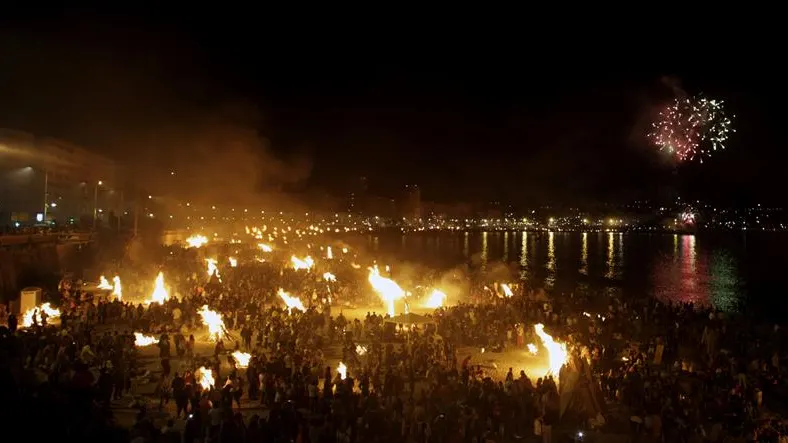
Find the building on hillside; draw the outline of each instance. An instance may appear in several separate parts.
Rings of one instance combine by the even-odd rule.
[[[366,215],[369,209],[368,200],[368,183],[367,178],[362,176],[352,182],[348,193],[347,202],[347,212],[358,215]]]
[[[421,218],[421,194],[419,186],[414,184],[405,186],[401,204],[400,205],[400,215],[402,218],[415,221]]]
[[[473,209],[472,205],[465,203],[450,203],[452,204],[429,202],[422,202],[422,216],[438,218],[467,218],[473,216]]]
[[[396,203],[394,199],[383,197],[370,196],[367,200],[367,215],[381,217],[387,219],[391,219],[396,217]]]

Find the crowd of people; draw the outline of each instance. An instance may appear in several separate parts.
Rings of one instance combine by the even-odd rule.
[[[727,315],[696,306],[660,304],[651,299],[629,299],[580,293],[544,295],[524,285],[515,288],[512,297],[499,293],[482,272],[471,272],[468,300],[421,315],[389,317],[371,313],[350,319],[348,307],[375,305],[364,268],[337,259],[331,266],[337,281],[326,282],[319,273],[294,270],[287,259],[244,263],[208,277],[200,254],[191,250],[170,255],[161,263],[172,295],[165,303],[133,303],[85,291],[80,284],[65,284],[51,298],[61,311],[57,322],[38,314],[27,328],[12,314],[0,329],[0,384],[5,414],[25,438],[155,442],[445,442],[557,441],[565,437],[604,440],[604,435],[625,434],[637,441],[777,441],[785,433],[780,418],[787,378],[782,360],[783,328],[742,315]],[[556,340],[566,343],[571,355],[560,372],[529,377],[512,356],[527,355],[527,345],[541,342],[532,326],[540,323]],[[127,294],[148,294],[151,269],[123,269]],[[221,313],[226,329],[218,339],[209,337],[198,312],[203,305]],[[307,310],[287,309],[277,294],[280,287],[302,298]],[[140,346],[133,332],[157,338],[154,344]],[[242,364],[234,354],[235,350],[252,356]],[[133,410],[135,416],[125,424],[123,412]]]

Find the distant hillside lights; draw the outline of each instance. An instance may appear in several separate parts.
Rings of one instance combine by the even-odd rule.
[[[433,212],[428,216],[412,218],[398,216],[390,217],[333,212],[329,214],[271,212],[230,208],[221,208],[215,205],[198,208],[196,204],[190,204],[192,216],[174,217],[187,225],[188,230],[200,231],[208,227],[199,221],[213,220],[227,222],[242,220],[253,226],[256,221],[262,227],[269,225],[268,231],[259,233],[258,240],[270,246],[274,241],[272,235],[274,226],[293,226],[292,236],[298,236],[326,232],[339,233],[395,229],[403,232],[430,231],[462,231],[466,230],[493,231],[615,232],[628,231],[656,232],[675,229],[672,224],[686,206],[614,207],[610,213],[592,214],[576,209],[569,208],[558,214],[546,207],[528,211],[526,216],[518,216],[512,211],[499,217],[479,216],[474,217],[454,216]],[[776,208],[722,209],[699,204],[693,204],[698,209],[696,223],[698,229],[748,229],[771,230],[788,228],[788,219],[781,220],[782,209]],[[160,213],[156,211],[156,218],[167,218],[166,212]]]

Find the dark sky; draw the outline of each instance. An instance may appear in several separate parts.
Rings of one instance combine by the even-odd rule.
[[[495,20],[466,24],[415,26],[381,16],[374,20],[285,20],[272,13],[235,11],[212,15],[213,10],[165,15],[60,11],[6,22],[0,33],[0,127],[13,127],[65,138],[103,151],[130,164],[144,157],[146,174],[159,155],[168,159],[162,169],[176,168],[192,147],[188,132],[199,132],[219,120],[226,134],[238,127],[258,131],[265,139],[260,149],[266,186],[288,190],[323,189],[342,194],[357,176],[366,176],[374,193],[395,196],[405,183],[419,183],[424,200],[499,200],[520,204],[555,202],[617,201],[658,195],[677,185],[685,194],[728,201],[786,201],[782,191],[782,152],[785,146],[783,64],[775,54],[777,39],[747,31],[716,31],[720,44],[700,48],[704,33],[667,38],[655,28],[618,30],[607,28],[602,38],[598,29],[529,29],[539,21]],[[673,166],[645,141],[648,123],[658,105],[672,94],[671,85],[726,100],[738,131],[727,149],[702,165]],[[200,157],[214,178],[231,173],[232,154],[212,144]],[[228,155],[228,162],[213,164],[213,155]]]

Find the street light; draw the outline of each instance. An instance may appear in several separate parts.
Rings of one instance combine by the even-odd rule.
[[[43,219],[43,223],[47,225],[47,216],[49,203],[48,186],[48,172],[49,171],[45,170],[44,181],[44,198]]]
[[[94,199],[93,220],[93,229],[96,229],[97,219],[97,206],[98,192],[99,186],[103,185],[103,181],[99,179],[94,188]]]

